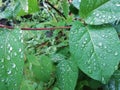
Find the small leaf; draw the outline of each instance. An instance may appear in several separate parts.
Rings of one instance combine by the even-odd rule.
[[[76,65],[70,61],[66,60],[63,60],[58,64],[57,69],[57,84],[56,82],[57,87],[61,90],[75,90],[75,88],[78,76],[78,71]]]
[[[62,3],[61,1],[63,10],[65,16],[67,17],[69,14],[69,5],[68,0],[62,0]]]
[[[28,5],[28,0],[19,0],[20,3],[23,10],[27,13],[29,8]]]
[[[34,75],[36,79],[46,82],[50,79],[52,73],[53,67],[51,59],[49,57],[42,55],[41,57],[40,55],[39,64],[40,65],[36,65],[34,63],[32,69],[34,74]]]
[[[38,60],[37,56],[30,54],[32,55],[27,55],[27,57],[28,61],[34,65],[40,65]]]
[[[37,0],[26,0],[26,3],[23,3],[25,1],[23,0],[23,2],[21,0],[20,1],[22,3],[22,6],[24,6],[23,9],[21,9],[21,11],[17,14],[18,16],[26,15],[26,14],[31,14],[31,13],[37,12],[39,9],[38,3]],[[24,5],[25,5],[25,6]]]
[[[35,90],[35,87],[33,86],[33,82],[32,82],[28,80],[24,80],[22,83],[20,90]]]
[[[72,3],[74,6],[74,8],[75,6],[78,10],[80,5],[81,0],[73,0]]]
[[[104,24],[106,23],[110,23],[120,19],[119,16],[120,18],[120,1],[118,0],[89,0],[91,1],[87,0],[82,0],[80,6],[80,16],[84,18],[87,24],[96,25]]]
[[[19,29],[10,30],[4,29],[0,29],[0,89],[3,90],[19,90],[20,85],[21,83],[23,71],[24,56],[23,55],[23,42],[22,31]]]
[[[118,70],[116,71],[115,72],[111,78],[108,84],[106,86],[105,84],[104,90],[120,90],[120,71]]]
[[[70,46],[70,51],[76,62],[81,70],[89,76],[94,79],[97,80],[101,81],[103,83],[107,83],[109,79],[113,73],[117,68],[118,64],[120,60],[119,58],[120,56],[120,42],[115,29],[111,26],[110,25],[92,26],[88,26],[84,27],[81,23],[77,21],[76,23],[75,21],[71,29],[70,34],[69,44]]]

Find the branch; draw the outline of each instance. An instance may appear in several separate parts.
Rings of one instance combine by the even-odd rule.
[[[63,29],[70,29],[72,27],[70,26],[61,26],[63,27],[58,27],[46,28],[21,28],[21,30],[50,30]],[[14,29],[14,27],[5,25],[0,24],[0,28],[1,28]]]

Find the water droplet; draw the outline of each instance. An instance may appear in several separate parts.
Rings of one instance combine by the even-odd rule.
[[[112,52],[112,50],[108,49],[107,51],[108,53]]]
[[[10,44],[8,44],[8,47],[10,47]]]
[[[16,86],[17,86],[16,82],[15,85]]]
[[[83,44],[84,44],[88,43],[84,41]]]
[[[108,15],[108,19],[111,19],[113,17],[109,16]]]
[[[21,39],[21,43],[23,43],[23,39]]]
[[[103,19],[100,21],[105,22],[105,20]]]
[[[4,62],[4,59],[2,57],[1,62]]]
[[[8,74],[11,74],[11,70],[10,71],[9,69]]]
[[[4,82],[6,80],[2,79],[1,81]]]
[[[17,65],[13,63],[12,66],[12,68],[15,68],[16,66]]]
[[[102,35],[103,39],[105,36],[106,35]]]
[[[84,46],[86,45],[82,45],[82,48],[86,47]]]
[[[108,46],[104,46],[105,50],[107,47]]]
[[[101,48],[102,44],[100,41],[98,44]]]
[[[115,66],[115,70],[119,69],[118,68],[118,66]]]
[[[7,56],[7,60],[10,60],[10,56]]]
[[[99,13],[97,13],[96,15],[98,18],[99,14]]]
[[[120,3],[116,3],[115,5],[119,7],[120,5]]]
[[[20,33],[22,33],[22,30],[20,30]]]
[[[12,51],[12,47],[10,47],[10,51]]]
[[[103,15],[103,18],[105,18],[105,15]]]
[[[22,51],[20,47],[19,52],[21,52]]]
[[[104,68],[106,65],[104,62],[103,64]]]
[[[17,40],[15,37],[14,41],[16,42]]]
[[[0,48],[2,49],[3,47],[2,45]]]
[[[92,74],[92,70],[89,70],[88,73],[91,74]]]
[[[114,55],[117,56],[118,54],[118,52],[115,52]]]
[[[105,80],[104,76],[103,78],[102,76],[102,82],[105,83],[106,83]]]
[[[14,53],[15,57],[17,54],[15,51]]]
[[[4,66],[3,64],[1,68],[4,68]]]
[[[89,39],[85,38],[85,42],[86,41]]]

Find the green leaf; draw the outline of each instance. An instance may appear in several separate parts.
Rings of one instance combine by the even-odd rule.
[[[81,70],[85,73],[90,77],[96,80],[98,80],[102,82],[102,83],[106,83],[109,79],[113,73],[117,68],[118,64],[120,60],[119,58],[120,56],[120,42],[115,29],[111,26],[110,25],[92,26],[86,26],[86,27],[82,25],[79,21],[75,21],[73,25],[70,32],[70,40],[69,38],[70,51],[76,62]]]
[[[57,69],[57,74],[56,72],[57,76],[57,84],[56,82],[57,87],[61,90],[75,90],[75,88],[78,76],[78,70],[75,64],[70,61],[66,60],[63,60],[58,64]]]
[[[21,11],[18,13],[18,16],[26,15],[26,14],[31,14],[31,13],[34,13],[37,12],[39,9],[38,3],[37,0],[26,0],[26,3],[25,4],[23,3],[25,1],[23,0],[23,2],[20,0],[21,3],[23,3],[23,4],[20,5],[23,6],[24,9],[21,9]],[[25,7],[24,5],[26,5]]]
[[[40,65],[38,60],[37,56],[36,56],[32,54],[28,55],[27,56],[28,61],[34,65]]]
[[[2,12],[0,12],[1,13],[0,18],[0,19],[3,18],[11,18],[16,17],[19,12],[21,8],[20,9],[20,5],[18,1],[10,3],[9,7],[8,5],[7,8]]]
[[[27,13],[29,8],[28,5],[28,0],[19,0],[20,3],[23,10]]]
[[[50,79],[53,68],[52,62],[50,58],[46,56],[42,55],[41,57],[40,55],[39,64],[37,65],[33,64],[32,68],[34,75],[37,80],[41,80],[45,82],[46,82]]]
[[[82,0],[80,6],[80,15],[83,19],[84,17],[87,24],[95,25],[98,25],[106,23],[110,23],[115,21],[119,19],[120,15],[120,1],[118,0],[88,0],[90,1],[86,0]]]
[[[75,7],[78,9],[79,9],[81,0],[73,0],[72,3],[74,6]]]
[[[24,56],[23,55],[23,46],[22,31],[19,29],[10,30],[4,29],[0,29],[0,89],[3,90],[19,90],[19,87],[21,83],[23,71]]]
[[[32,82],[28,80],[24,80],[21,85],[21,86],[20,90],[35,90],[35,87],[33,86],[33,82]]]
[[[116,71],[115,72],[107,85],[105,85],[104,90],[120,90],[120,71],[118,70]]]
[[[61,1],[63,10],[65,16],[68,17],[69,13],[69,5],[68,0],[62,0],[62,3]]]

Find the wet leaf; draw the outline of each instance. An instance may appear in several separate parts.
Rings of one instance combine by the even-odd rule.
[[[76,65],[70,61],[64,60],[63,60],[58,64],[57,69],[57,84],[56,82],[57,87],[61,90],[75,90],[75,88],[78,76],[78,71]]]
[[[80,4],[80,16],[84,18],[87,24],[96,25],[104,24],[106,23],[110,23],[120,19],[119,16],[120,18],[120,1],[118,0],[82,0]]]
[[[23,10],[27,13],[29,8],[28,5],[28,0],[19,0],[20,3]]]
[[[119,56],[120,58],[120,44],[119,39],[117,35],[116,31],[113,27],[109,25],[97,26],[83,26],[80,22],[76,21],[73,25],[70,32],[70,40],[69,38],[70,51],[72,55],[75,59],[76,62],[81,70],[89,76],[94,79],[97,80],[101,81],[103,83],[107,83],[107,82],[115,70],[117,69],[119,61],[120,61]]]
[[[0,89],[3,90],[19,90],[19,87],[21,83],[23,71],[23,64],[24,62],[23,57],[24,59],[23,52],[23,46],[22,31],[19,29],[10,30],[4,29],[0,29]]]
[[[72,3],[74,6],[74,8],[75,6],[78,10],[80,5],[81,0],[73,0]]]

